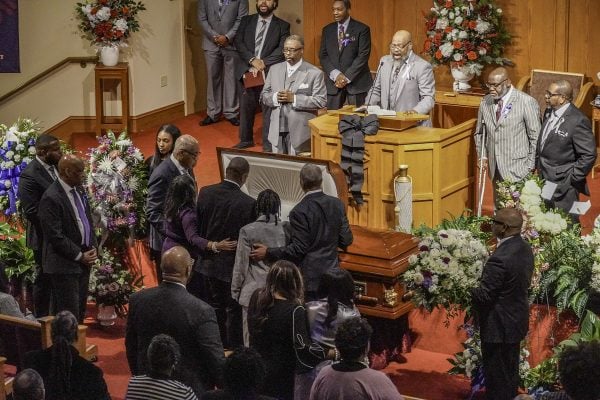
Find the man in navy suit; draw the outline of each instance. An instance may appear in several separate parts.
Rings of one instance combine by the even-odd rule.
[[[237,59],[235,69],[235,76],[240,86],[240,142],[233,147],[238,148],[246,148],[254,146],[253,131],[255,114],[259,104],[262,86],[245,88],[243,82],[243,76],[247,71],[255,75],[262,73],[267,74],[271,65],[284,61],[283,49],[284,41],[290,34],[290,27],[289,23],[272,14],[278,5],[278,0],[256,0],[257,14],[244,16],[241,21],[234,41],[237,52]],[[270,113],[270,108],[264,107],[263,112],[263,126],[262,133],[263,151],[272,151],[268,136]]]
[[[26,245],[33,250],[37,268],[37,275],[33,287],[34,315],[39,318],[49,315],[50,309],[51,290],[50,277],[42,271],[42,253],[43,231],[38,216],[38,206],[44,192],[57,179],[57,172],[56,167],[62,155],[59,140],[55,137],[47,134],[43,134],[38,137],[35,145],[36,151],[36,156],[22,172],[20,176],[18,192],[21,210],[27,221],[26,228]]]
[[[486,399],[491,400],[511,400],[516,396],[519,383],[519,365],[520,343],[527,334],[529,322],[529,307],[528,290],[532,276],[534,259],[531,247],[520,235],[523,222],[521,213],[515,208],[499,209],[493,219],[492,232],[498,240],[497,247],[484,266],[479,286],[471,290],[472,299],[476,321],[480,328],[483,368],[486,387]]]
[[[579,201],[579,193],[590,195],[586,180],[587,175],[593,167],[597,156],[596,143],[589,118],[571,103],[573,92],[571,84],[564,79],[551,84],[545,94],[547,103],[552,111],[544,121],[538,142],[536,156],[536,167],[543,179],[557,184],[558,185],[548,205],[568,212],[575,201]],[[575,223],[579,222],[579,214],[570,214]]]
[[[54,305],[57,312],[65,310],[69,311],[78,318],[79,322],[83,322],[87,299],[90,270],[97,257],[96,242],[89,204],[82,184],[85,177],[84,164],[82,160],[73,155],[64,155],[58,163],[58,178],[48,188],[40,200],[38,213],[39,221],[43,230],[43,271],[50,276]]]
[[[366,95],[372,85],[372,80],[368,63],[371,50],[371,40],[370,27],[350,17],[351,0],[335,0],[332,6],[333,14],[335,22],[326,25],[323,29],[319,57],[321,65],[326,75],[327,99],[327,109],[340,109],[347,99],[349,104],[358,105],[365,104]]]

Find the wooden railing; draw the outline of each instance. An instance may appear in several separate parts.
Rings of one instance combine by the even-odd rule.
[[[0,97],[0,104],[2,104],[7,100],[17,94],[23,91],[34,84],[57,71],[58,70],[68,64],[76,63],[80,64],[81,68],[85,68],[88,63],[95,63],[98,61],[98,57],[68,57],[52,66],[38,74],[21,85],[13,90],[1,96]]]

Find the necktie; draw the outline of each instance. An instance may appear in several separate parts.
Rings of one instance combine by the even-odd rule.
[[[540,148],[543,149],[550,132],[554,126],[558,118],[554,112],[552,112],[548,118],[547,122],[544,128],[541,141]]]
[[[75,189],[73,188],[71,191],[78,213],[78,214],[83,226],[83,244],[89,247],[90,243],[91,230],[88,218],[82,203],[79,195]]]
[[[263,38],[266,30],[266,23],[267,21],[263,19],[262,21],[261,19],[261,26],[255,40],[255,57],[259,57],[262,47]]]
[[[497,103],[496,114],[496,120],[497,122],[500,118],[502,111],[503,106],[503,102],[502,99],[499,99]]]
[[[398,77],[401,67],[402,66],[398,65],[394,68],[392,76],[392,83],[393,85],[396,81]]]
[[[344,25],[339,24],[338,37],[338,50],[341,51],[343,47],[343,41],[345,36],[345,32]]]
[[[54,166],[49,166],[48,169],[48,171],[54,181],[55,180],[57,179],[57,176],[54,169]]]

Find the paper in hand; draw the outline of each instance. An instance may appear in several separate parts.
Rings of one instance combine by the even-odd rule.
[[[545,181],[545,183],[542,189],[541,197],[546,200],[551,200],[554,193],[557,187],[557,184],[553,182],[547,181]]]
[[[588,200],[584,202],[577,201],[573,202],[573,204],[570,210],[569,211],[570,214],[575,214],[582,215],[586,214],[589,209],[591,208],[591,204],[590,200]]]

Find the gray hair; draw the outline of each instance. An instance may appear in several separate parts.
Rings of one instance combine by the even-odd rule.
[[[192,136],[188,134],[183,134],[185,135],[180,136],[175,142],[173,150],[173,153],[176,153],[181,150],[189,150],[199,145],[197,139]]]
[[[303,48],[305,44],[303,37],[297,34],[292,34],[285,39],[285,42],[295,40],[293,41],[297,41],[301,44]]]

